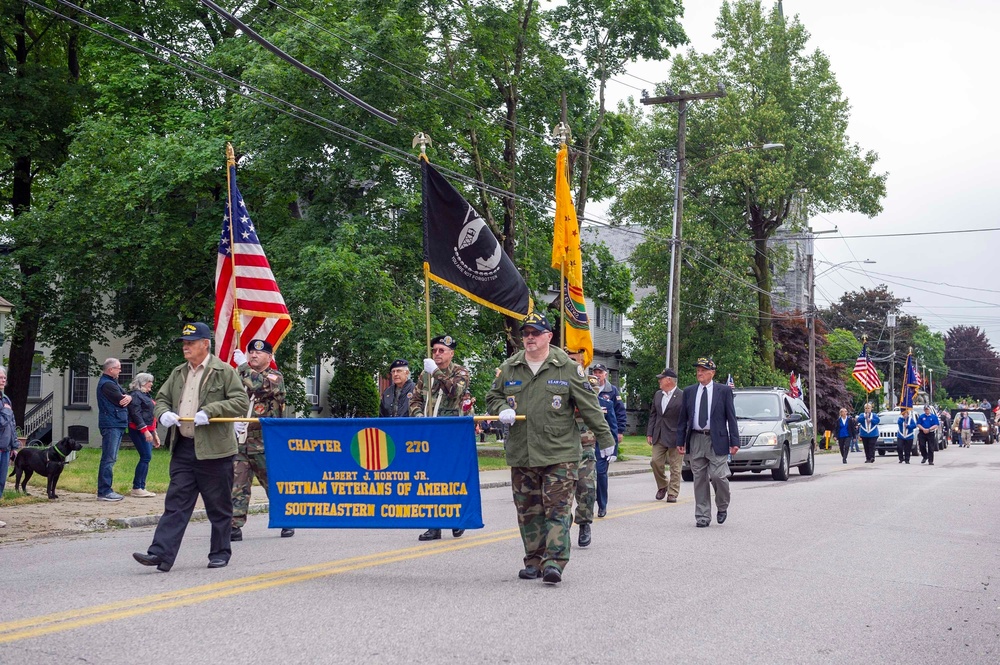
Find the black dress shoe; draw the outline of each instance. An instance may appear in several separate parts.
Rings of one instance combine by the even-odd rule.
[[[240,527],[233,527],[231,530],[231,536],[230,538],[231,542],[239,542],[243,540],[243,536],[242,531]]]
[[[441,538],[441,529],[429,529],[418,537],[418,541],[427,541],[439,539]]]
[[[717,516],[717,521],[720,525],[721,524],[725,522],[727,518],[727,511],[718,511]]]
[[[210,560],[207,567],[211,569],[226,567],[228,564],[228,560],[219,558],[211,559]]]
[[[518,576],[521,579],[536,579],[541,577],[541,572],[538,567],[532,565],[528,565],[523,569],[519,571]]]
[[[655,499],[657,500],[661,500],[665,497],[667,492],[667,488],[661,488],[656,492]]]
[[[709,526],[710,524],[710,520],[698,520],[695,525],[699,528],[704,528]]]
[[[586,547],[590,545],[592,540],[591,531],[591,526],[588,522],[584,524],[580,524],[579,529],[578,545],[581,547]]]
[[[544,583],[553,585],[561,582],[561,572],[556,566],[547,566],[542,577]]]
[[[286,528],[282,528],[280,533],[280,537],[285,538],[292,537],[295,533],[295,529]]]
[[[149,566],[155,566],[162,572],[169,572],[172,566],[172,564],[165,562],[158,556],[145,553],[137,552],[133,554],[133,558],[142,565]]]
[[[605,508],[599,508],[597,515],[597,517],[601,518],[605,517],[607,513],[607,509]]]
[[[454,538],[458,538],[460,537],[464,534],[465,530],[466,529],[452,529],[452,534]]]

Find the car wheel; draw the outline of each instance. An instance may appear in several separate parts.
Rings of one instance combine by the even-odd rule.
[[[693,482],[693,472],[690,470],[681,470],[681,474],[683,481],[688,482]]]
[[[780,466],[772,470],[772,476],[773,480],[786,481],[789,476],[790,455],[787,447],[783,447]]]
[[[805,476],[810,476],[814,474],[815,470],[815,458],[814,447],[810,446],[806,462],[797,466],[800,475]]]
[[[884,450],[878,450],[878,455],[880,456],[884,456],[886,455],[886,451]]]

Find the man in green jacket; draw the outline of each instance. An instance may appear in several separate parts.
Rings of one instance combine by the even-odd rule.
[[[602,451],[613,452],[615,442],[593,389],[582,368],[560,349],[551,346],[552,328],[544,315],[533,313],[526,318],[521,327],[524,349],[505,361],[487,396],[487,408],[511,428],[505,445],[506,461],[511,467],[513,497],[525,553],[525,568],[518,573],[521,579],[542,578],[547,584],[558,584],[570,556],[571,509],[582,450],[580,432],[574,417],[575,410],[595,435]],[[515,421],[515,416],[526,415],[526,421]]]
[[[177,341],[182,342],[185,362],[175,367],[157,394],[154,412],[161,425],[168,428],[167,445],[171,452],[170,481],[164,503],[164,510],[147,553],[136,552],[132,556],[140,563],[167,572],[172,567],[199,494],[201,494],[212,527],[208,568],[226,567],[231,555],[232,490],[234,475],[233,459],[237,452],[236,436],[231,422],[210,423],[210,418],[245,417],[250,402],[238,374],[233,368],[210,353],[211,330],[205,323],[185,324]]]

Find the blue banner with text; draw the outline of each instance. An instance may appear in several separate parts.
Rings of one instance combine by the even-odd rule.
[[[310,419],[261,418],[269,484],[269,526],[273,528],[418,528],[467,529],[483,527],[474,423],[472,417],[442,417],[432,418]]]

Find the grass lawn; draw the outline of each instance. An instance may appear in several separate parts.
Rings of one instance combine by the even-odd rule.
[[[13,481],[6,484],[7,485],[0,500],[0,507],[8,507],[35,503],[48,502],[48,497],[35,495],[23,495],[10,489]]]

